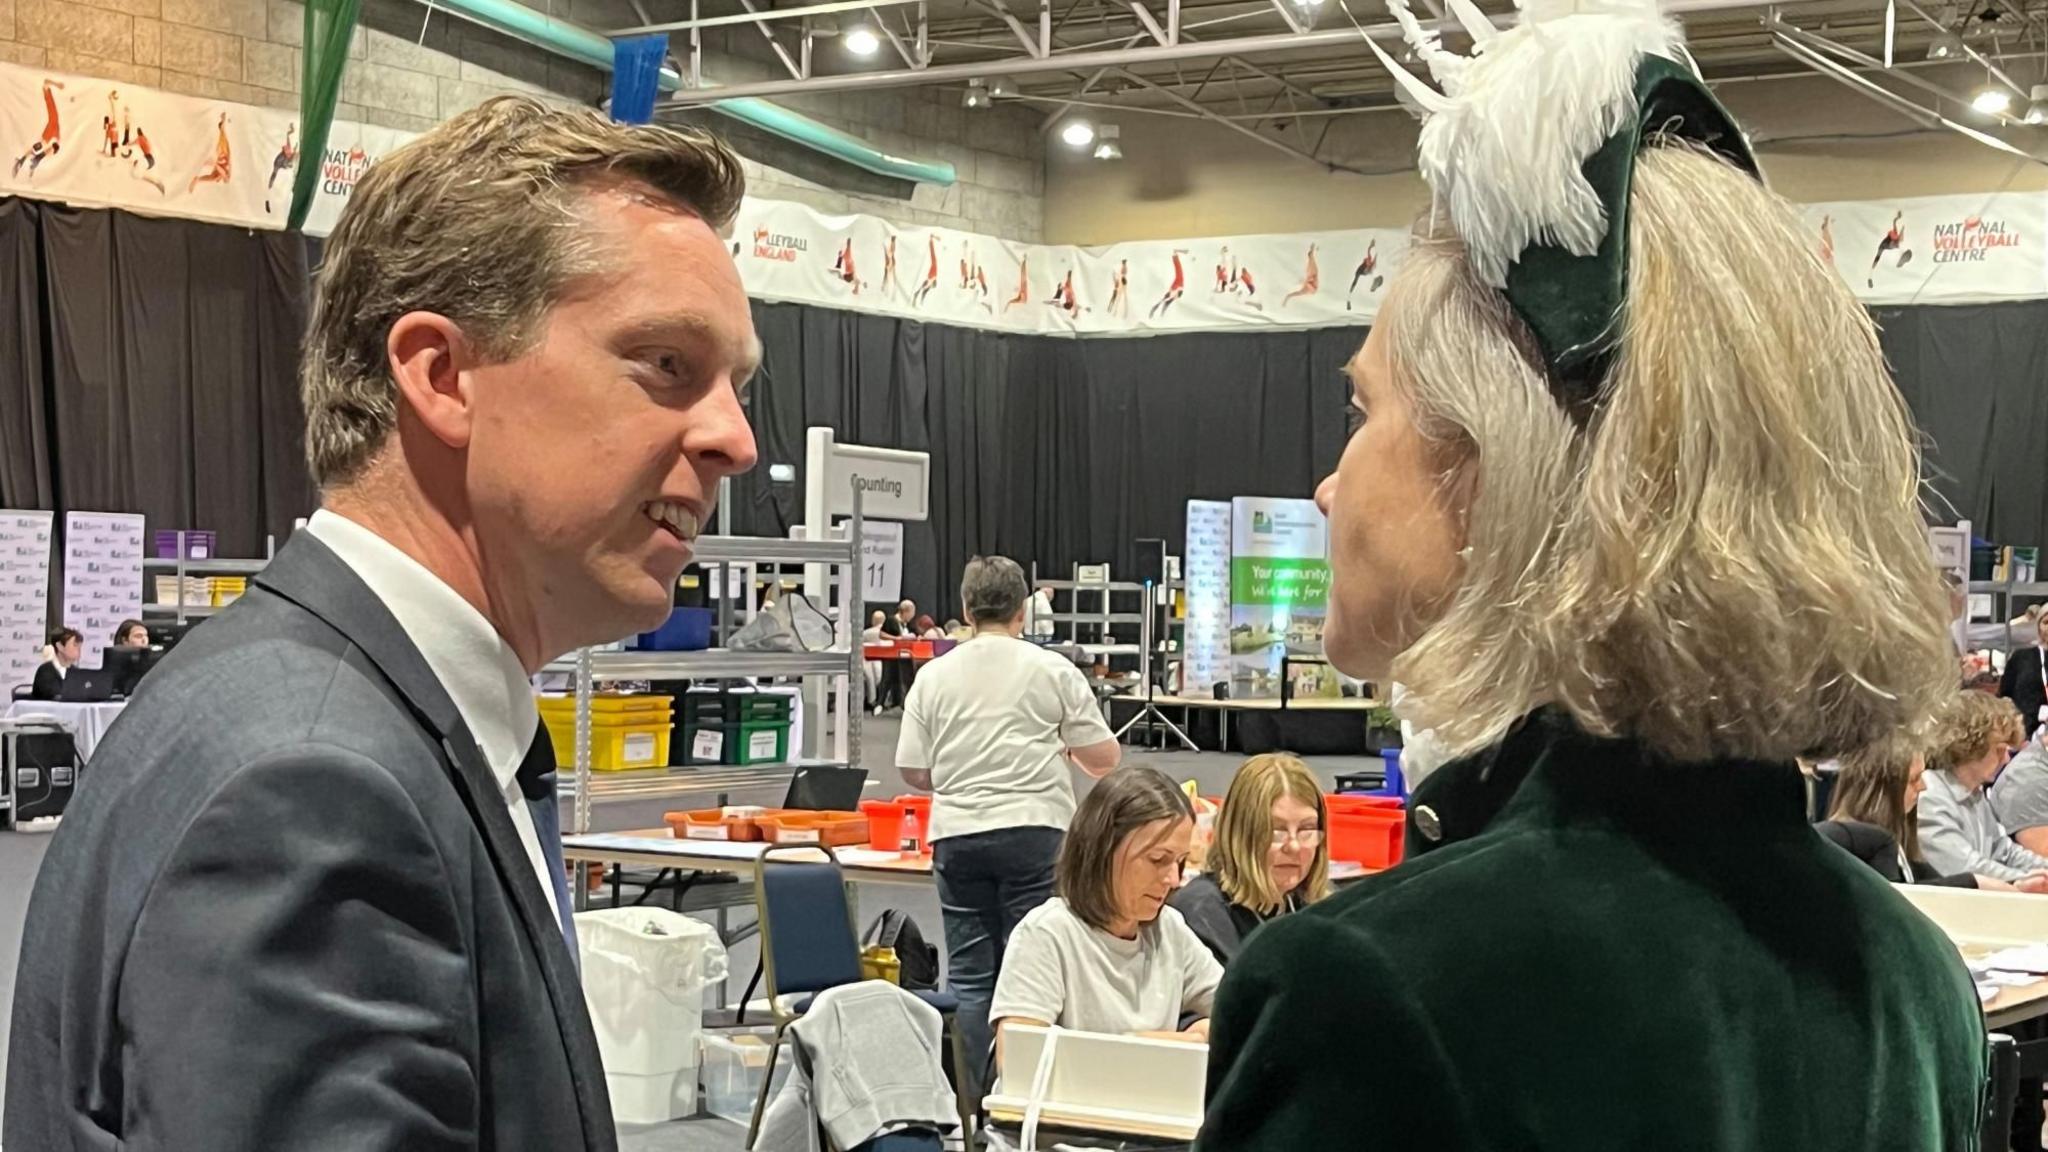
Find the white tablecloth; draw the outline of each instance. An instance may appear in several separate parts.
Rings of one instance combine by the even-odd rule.
[[[2,716],[7,719],[23,719],[33,716],[53,719],[73,735],[81,764],[89,760],[97,744],[125,706],[125,702],[77,703],[20,700],[11,702]]]

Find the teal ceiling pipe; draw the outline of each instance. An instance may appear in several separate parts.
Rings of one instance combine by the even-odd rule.
[[[711,102],[704,107],[877,174],[915,182],[949,186],[957,181],[954,165],[943,161],[926,161],[890,155],[849,134],[765,100],[746,98]],[[432,5],[504,34],[607,72],[614,62],[611,41],[595,32],[551,17],[516,0],[430,0]],[[673,91],[682,88],[681,78],[673,69],[662,69],[660,88]]]

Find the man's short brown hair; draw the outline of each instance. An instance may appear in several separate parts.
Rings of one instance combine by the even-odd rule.
[[[388,372],[386,344],[393,322],[410,311],[434,312],[456,321],[484,355],[501,361],[521,354],[539,334],[542,319],[574,280],[599,269],[602,254],[582,232],[590,221],[580,197],[595,187],[632,189],[686,210],[724,233],[745,193],[740,161],[719,139],[695,130],[613,123],[592,110],[554,110],[529,97],[500,97],[459,115],[378,161],[360,181],[326,246],[301,367],[308,457],[316,482],[324,486],[352,480],[379,449],[396,423],[396,387]]]

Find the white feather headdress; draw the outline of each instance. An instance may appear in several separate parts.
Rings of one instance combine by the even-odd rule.
[[[1607,211],[1580,169],[1587,159],[1638,116],[1634,81],[1643,55],[1656,55],[1691,66],[1678,25],[1660,13],[1654,0],[1518,0],[1520,23],[1500,31],[1470,0],[1448,0],[1448,11],[1475,42],[1472,56],[1454,55],[1410,13],[1406,0],[1388,0],[1390,11],[1440,87],[1440,92],[1413,76],[1367,36],[1374,53],[1425,114],[1418,152],[1419,168],[1466,245],[1476,273],[1496,288],[1506,287],[1509,268],[1531,244],[1552,244],[1578,257],[1594,254],[1607,232]]]

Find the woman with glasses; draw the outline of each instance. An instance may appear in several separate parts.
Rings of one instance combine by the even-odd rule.
[[[1206,872],[1189,880],[1168,901],[1220,963],[1229,964],[1254,929],[1279,915],[1295,911],[1329,894],[1328,857],[1324,842],[1324,804],[1320,786],[1305,763],[1293,755],[1279,753],[1253,757],[1242,766],[1231,783],[1218,816]]]

